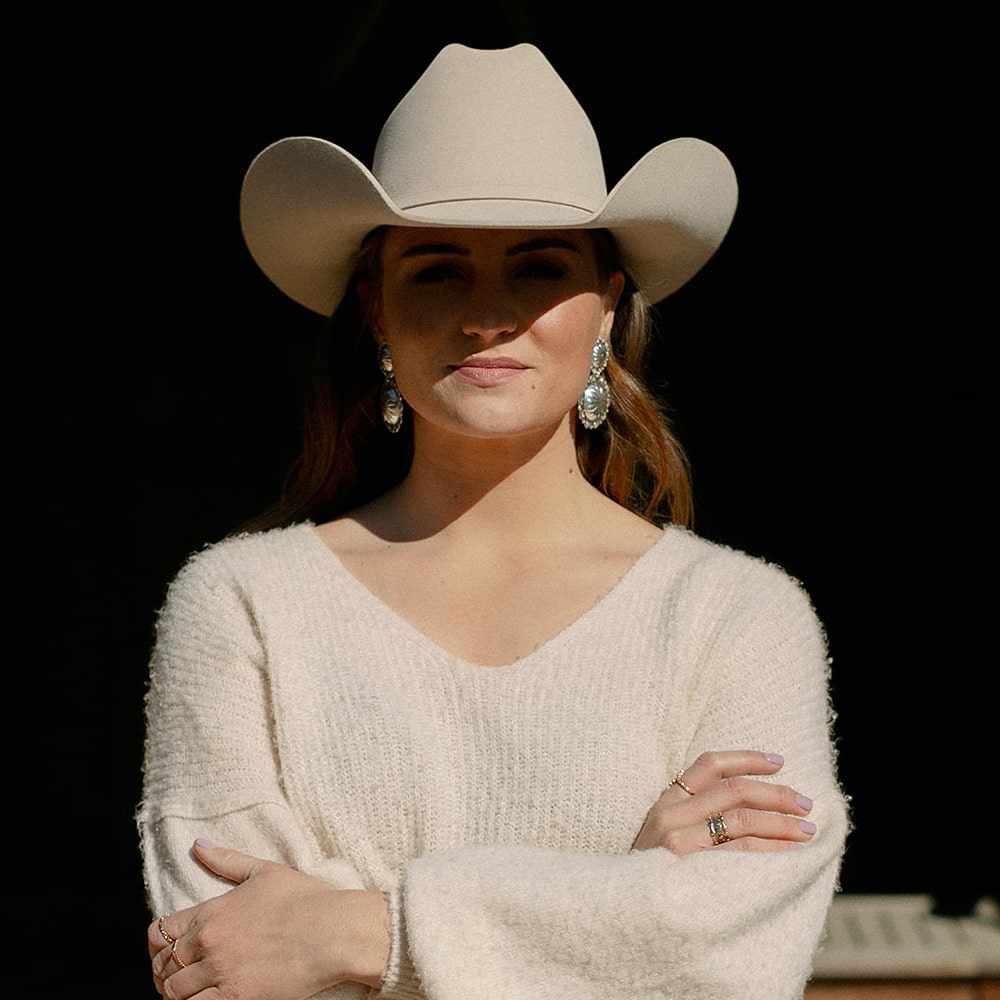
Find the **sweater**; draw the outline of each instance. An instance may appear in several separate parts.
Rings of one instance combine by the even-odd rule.
[[[307,523],[227,540],[195,554],[174,579],[159,617],[147,699],[147,740],[143,799],[138,816],[151,912],[177,911],[232,888],[189,858],[195,837],[296,867],[342,888],[380,890],[389,896],[393,940],[379,1000],[425,997],[434,1000],[790,1000],[801,997],[835,885],[848,814],[835,777],[824,637],[803,588],[778,568],[670,526],[601,600],[534,652],[505,667],[476,666],[442,650],[362,585]],[[765,853],[709,849],[679,858],[666,849],[631,850],[647,812],[674,775],[706,750],[745,749],[782,753],[787,763],[772,779],[813,797],[817,835],[802,849]],[[330,1000],[377,995],[357,983],[322,992]]]

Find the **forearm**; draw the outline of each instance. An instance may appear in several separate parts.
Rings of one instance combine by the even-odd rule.
[[[218,815],[193,818],[183,815],[163,814],[149,806],[140,813],[139,824],[148,900],[153,914],[183,909],[228,891],[232,885],[196,861],[191,852],[194,840],[203,838],[250,855],[282,864],[321,879],[336,888],[359,890],[367,887],[352,865],[342,858],[318,855],[285,803],[263,802]]]
[[[661,848],[617,857],[576,855],[517,846],[447,851],[411,863],[404,886],[405,914],[413,961],[429,996],[444,1000],[475,996],[488,1000],[517,997],[605,1000],[610,996],[687,1000],[788,1000],[801,995],[834,886],[845,825],[841,802],[818,803],[816,808],[823,833],[800,850],[758,855],[708,850],[682,859]]]

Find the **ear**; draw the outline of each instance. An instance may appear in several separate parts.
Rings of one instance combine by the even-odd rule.
[[[604,336],[609,337],[614,323],[615,313],[625,286],[624,273],[620,270],[616,270],[611,273],[603,297],[604,315],[602,330]]]

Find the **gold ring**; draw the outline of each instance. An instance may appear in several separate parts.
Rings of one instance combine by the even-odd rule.
[[[725,822],[721,814],[717,813],[708,817],[707,822],[709,832],[714,846],[720,845],[730,841],[731,839],[728,835]]]
[[[159,932],[165,941],[169,944],[173,944],[175,940],[167,931],[165,928],[165,919],[170,914],[162,914],[158,920],[158,928]]]
[[[685,772],[682,768],[668,786],[677,785],[681,788],[688,794],[692,796],[696,794],[686,783],[681,780]]]
[[[179,969],[186,968],[186,964],[181,960],[176,951],[178,940],[174,939],[171,945],[171,957]]]

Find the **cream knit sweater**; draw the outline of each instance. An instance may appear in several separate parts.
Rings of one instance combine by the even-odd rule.
[[[804,592],[778,569],[671,527],[605,597],[558,635],[509,667],[478,667],[441,650],[358,583],[308,524],[225,541],[194,556],[174,581],[160,616],[150,684],[144,799],[139,815],[151,912],[175,911],[230,888],[190,859],[195,836],[294,866],[344,888],[379,889],[390,894],[394,941],[380,999],[530,1000],[791,1000],[801,995],[834,886],[847,825],[845,803],[834,777],[823,638]],[[761,854],[707,850],[681,859],[664,849],[630,851],[647,811],[672,776],[705,749],[753,748],[785,754],[786,765],[775,779],[811,796],[819,832],[803,850]],[[321,995],[340,999],[372,995],[364,986],[347,985]]]

